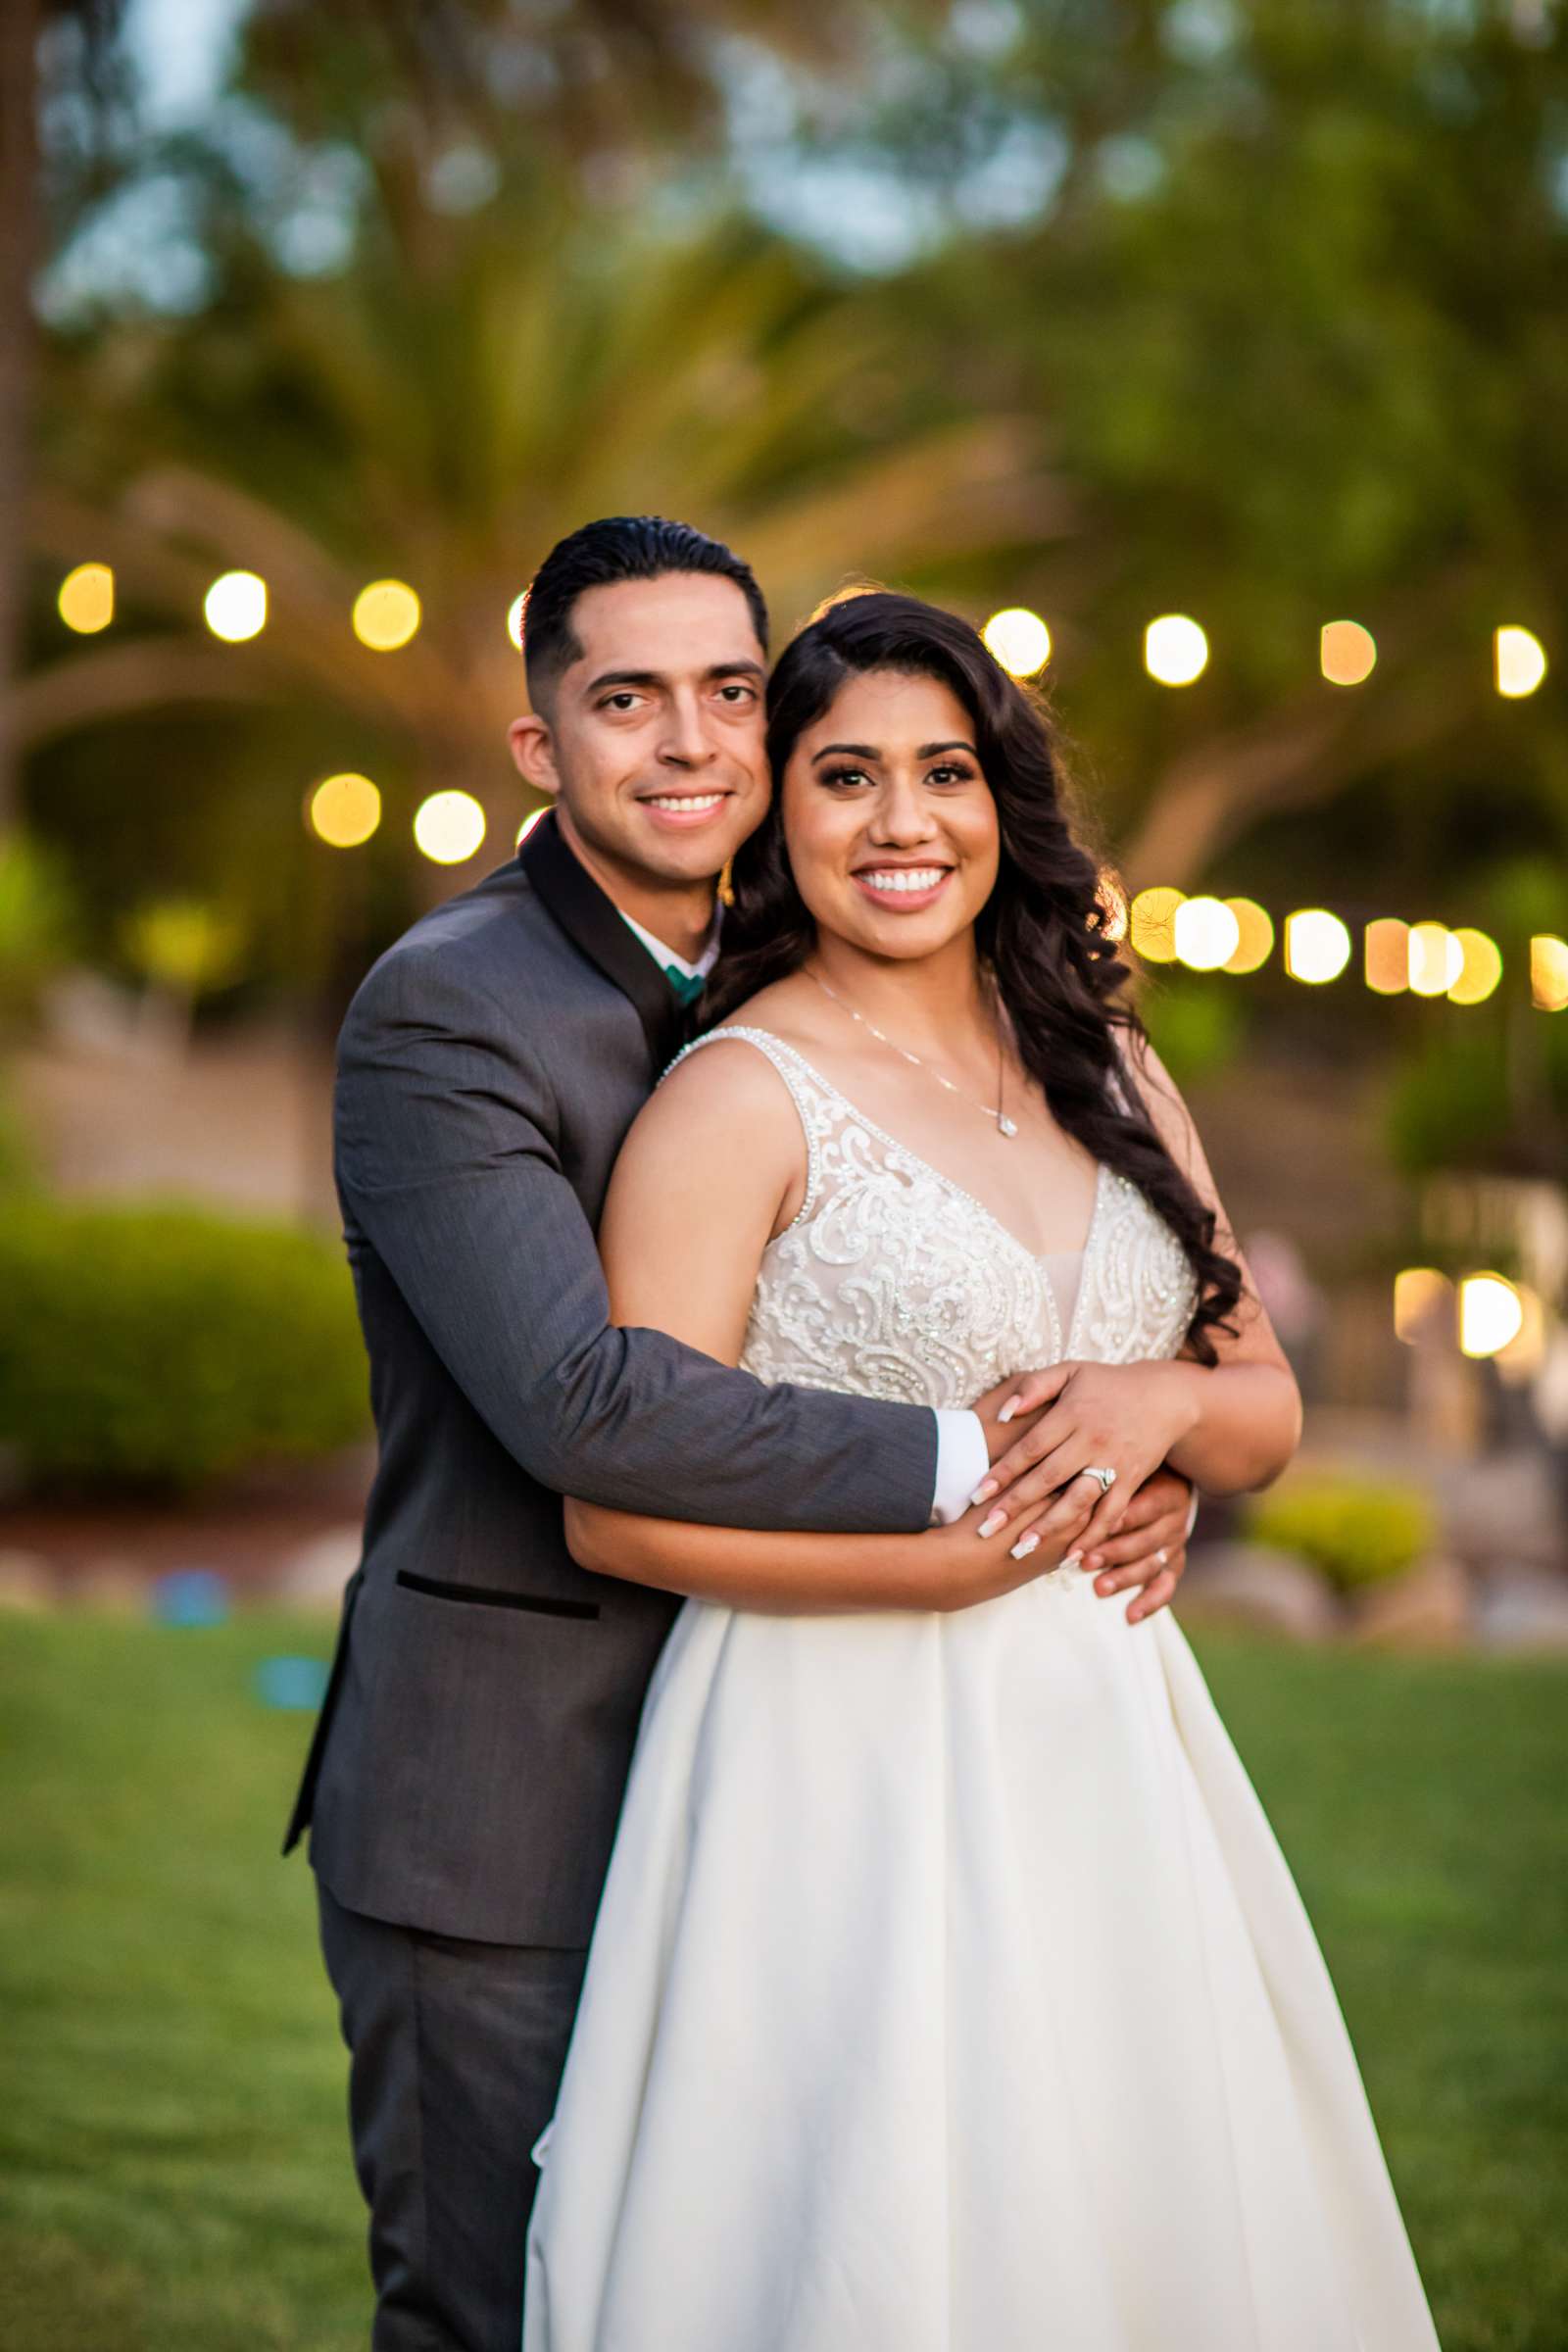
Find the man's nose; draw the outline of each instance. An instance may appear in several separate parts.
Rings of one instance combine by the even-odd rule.
[[[710,736],[705,710],[697,697],[674,696],[667,707],[665,724],[660,744],[660,758],[669,763],[685,768],[701,767],[710,762],[716,755],[714,745]]]

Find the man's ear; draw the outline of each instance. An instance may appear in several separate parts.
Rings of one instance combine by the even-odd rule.
[[[553,736],[547,720],[535,713],[529,713],[513,721],[509,729],[509,744],[514,761],[524,780],[535,790],[554,797],[559,793],[560,785]]]

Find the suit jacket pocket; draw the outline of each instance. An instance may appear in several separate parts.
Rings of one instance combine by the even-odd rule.
[[[442,1581],[400,1569],[395,1580],[398,1586],[443,1600],[463,1604],[506,1608],[578,1620],[597,1620],[601,1614],[598,1603],[516,1591]]]

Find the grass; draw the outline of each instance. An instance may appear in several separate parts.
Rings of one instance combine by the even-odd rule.
[[[0,1747],[9,1798],[0,1818],[0,2259],[8,2352],[342,2352],[368,2334],[362,2217],[348,2162],[342,2050],[317,1954],[309,1872],[275,1852],[308,1724],[256,1702],[250,1677],[267,1654],[325,1648],[321,1624],[253,1615],[199,1633],[87,1616],[0,1621]],[[1568,2341],[1568,1902],[1558,1824],[1568,1762],[1568,1669],[1552,1663],[1301,1652],[1209,1634],[1200,1645],[1212,1687],[1290,1855],[1335,1972],[1446,2352],[1559,2352]]]

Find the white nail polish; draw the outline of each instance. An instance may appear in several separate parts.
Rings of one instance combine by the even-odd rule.
[[[999,1510],[991,1513],[981,1524],[977,1532],[982,1539],[995,1535],[1005,1523],[1005,1513]]]
[[[1040,1539],[1037,1533],[1031,1532],[1022,1537],[1011,1548],[1010,1556],[1015,1559],[1025,1558],[1039,1546]]]
[[[1074,1551],[1064,1557],[1060,1563],[1061,1568],[1073,1568],[1081,1565],[1082,1555],[1080,1551]]]
[[[999,1423],[1005,1424],[1010,1422],[1015,1410],[1015,1405],[1010,1401],[999,1410],[998,1418]]]

